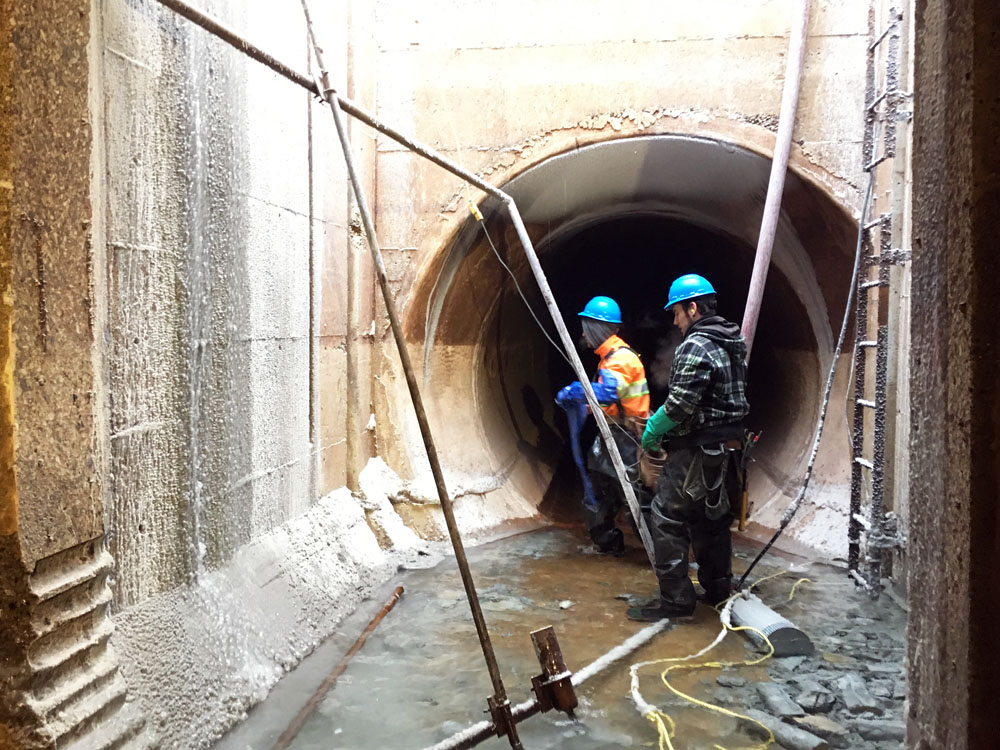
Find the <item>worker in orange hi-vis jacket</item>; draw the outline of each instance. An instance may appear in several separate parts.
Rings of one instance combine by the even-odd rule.
[[[638,449],[642,422],[649,414],[649,391],[644,367],[638,355],[618,334],[622,320],[619,305],[610,297],[598,296],[590,300],[580,313],[584,341],[600,358],[597,381],[592,386],[608,422],[631,482],[642,504],[648,505],[649,495],[638,480]],[[625,499],[608,451],[599,435],[587,453],[583,505],[585,522],[592,540],[603,553],[621,556],[624,552],[624,536],[614,520]],[[580,414],[586,414],[586,402],[583,387],[578,381],[562,388],[555,401],[565,408],[570,418],[571,432],[579,429]]]

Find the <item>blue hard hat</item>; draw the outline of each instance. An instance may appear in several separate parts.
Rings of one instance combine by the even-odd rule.
[[[675,279],[669,287],[668,302],[664,309],[668,309],[676,303],[715,293],[717,292],[708,280],[698,274],[686,274]]]
[[[581,317],[584,317],[615,324],[621,324],[621,314],[619,306],[613,299],[605,296],[596,296],[587,303],[583,311],[577,314]]]

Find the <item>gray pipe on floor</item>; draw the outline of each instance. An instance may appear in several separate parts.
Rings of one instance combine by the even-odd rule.
[[[734,625],[750,627],[754,629],[745,631],[757,645],[765,645],[757,631],[766,636],[774,649],[774,656],[778,657],[814,654],[815,648],[808,636],[796,627],[788,620],[765,605],[760,598],[753,594],[747,593],[733,598],[731,610]]]

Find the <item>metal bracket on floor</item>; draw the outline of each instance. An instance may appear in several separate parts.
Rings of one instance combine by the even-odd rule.
[[[542,674],[532,677],[532,687],[542,713],[554,708],[571,715],[578,704],[571,678],[572,674],[567,668],[554,629],[550,626],[531,632],[531,637],[539,663],[542,669]]]
[[[495,695],[490,695],[487,700],[491,717],[497,738],[511,735],[511,730],[515,725],[510,702],[507,698],[500,702]]]

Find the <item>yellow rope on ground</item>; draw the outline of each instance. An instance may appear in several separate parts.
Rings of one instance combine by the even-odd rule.
[[[669,740],[675,732],[676,727],[671,717],[658,710],[652,710],[645,717],[653,723],[657,728],[659,740],[658,746],[659,750],[673,750]],[[669,728],[665,726],[665,722],[670,724]]]
[[[763,656],[749,661],[735,662],[711,661],[688,664],[673,663],[660,673],[662,682],[674,695],[702,708],[756,724],[769,734],[765,742],[749,747],[744,750],[766,750],[775,740],[773,733],[766,725],[750,717],[691,696],[674,687],[666,677],[673,670],[692,670],[706,668],[719,668],[757,665],[774,656],[774,648],[767,636],[758,629],[748,626],[733,627],[730,623],[727,610],[731,608],[731,601],[740,595],[738,591],[714,608],[721,614],[723,628],[713,642],[698,652],[684,657],[672,657],[635,664],[631,669],[633,697],[641,711],[645,708],[644,716],[657,727],[659,750],[675,750],[672,740],[676,734],[676,724],[670,715],[645,702],[638,690],[638,668],[693,660],[707,653],[720,643],[728,632],[750,631],[759,636],[769,649]],[[816,584],[811,579],[802,577],[793,584],[787,600],[792,601],[799,585],[806,583]],[[791,571],[782,571],[757,580],[749,587],[749,591],[768,580],[786,575]],[[713,750],[727,750],[722,746],[714,743]]]
[[[711,661],[694,664],[674,664],[665,668],[661,674],[661,679],[665,686],[675,695],[693,704],[718,713],[757,724],[768,733],[768,741],[752,746],[746,750],[766,750],[775,739],[771,730],[762,723],[750,717],[728,709],[700,700],[681,691],[672,685],[667,678],[668,674],[675,670],[692,670],[704,668],[721,668],[736,666],[754,666],[770,658],[774,653],[774,647],[764,633],[757,629],[749,626],[734,627],[724,621],[724,632],[752,631],[762,638],[769,648],[768,653],[754,660],[738,662]],[[668,750],[674,750],[668,736],[665,744]],[[666,659],[662,662],[685,660],[681,659]],[[727,750],[720,745],[713,746],[720,750]],[[661,734],[661,744],[664,739]]]
[[[728,610],[732,596],[726,602],[722,616],[723,628],[712,643],[696,653],[681,657],[671,657],[635,664],[631,669],[633,699],[645,717],[657,727],[659,750],[675,750],[671,740],[676,733],[676,724],[669,715],[646,702],[638,691],[638,670],[643,667],[689,661],[707,653],[720,643],[729,631],[736,632],[748,629],[755,632],[768,644],[769,652],[763,656],[752,661],[734,662],[711,661],[694,664],[672,664],[661,673],[661,679],[669,690],[681,698],[699,706],[733,717],[757,724],[768,733],[769,740],[746,750],[764,750],[775,741],[773,735],[766,726],[748,716],[700,700],[686,694],[672,686],[667,679],[667,674],[674,669],[698,669],[707,667],[722,668],[728,666],[753,666],[771,657],[774,652],[773,646],[764,634],[758,630],[748,626],[733,627],[728,621]],[[715,745],[716,750],[727,750],[719,745]]]
[[[791,590],[789,594],[788,601],[792,601],[796,590],[798,586],[802,583],[807,582],[813,585],[815,582],[808,578],[803,577],[797,580],[793,585]]]

